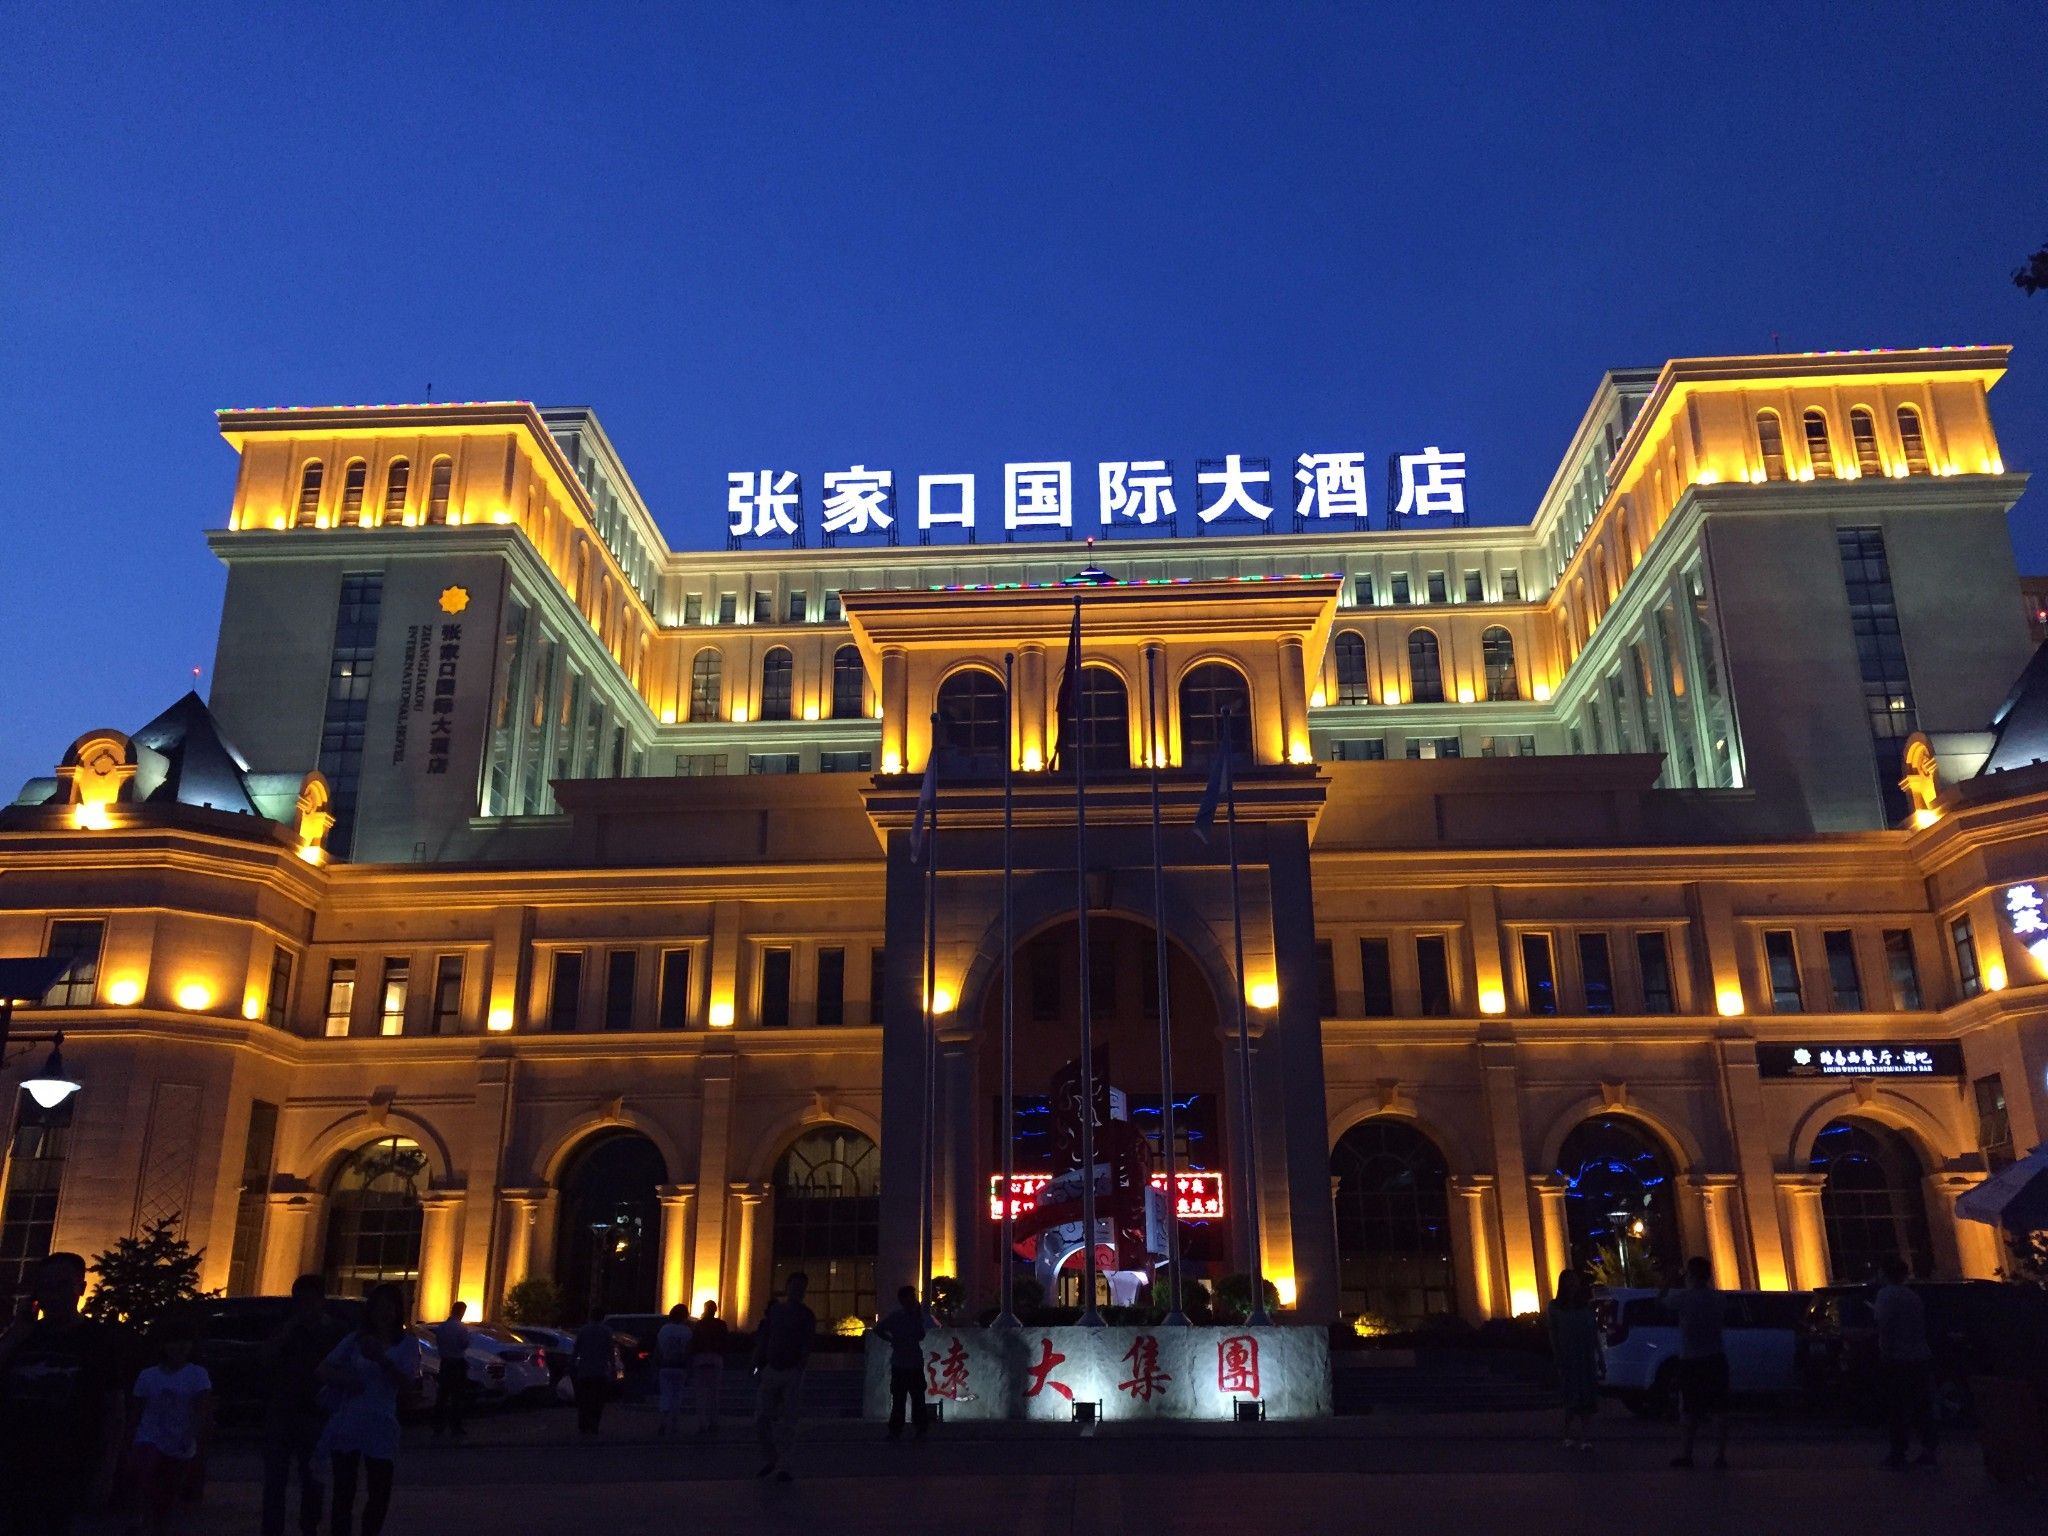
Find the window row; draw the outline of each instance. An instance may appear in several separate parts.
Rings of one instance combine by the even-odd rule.
[[[791,624],[813,622],[840,623],[843,619],[839,590],[824,589],[816,614],[812,613],[810,589],[792,588],[785,593],[780,621]],[[715,601],[708,607],[705,593],[685,594],[683,620],[686,625],[718,624],[729,625],[737,623],[743,594],[733,591],[715,593]],[[751,595],[747,608],[754,625],[769,625],[778,622],[774,591],[757,589]]]
[[[349,459],[343,467],[339,501],[333,517],[333,526],[373,526],[402,523],[409,509],[413,479],[411,462],[403,457],[390,460],[374,504],[369,501],[369,465],[364,459]],[[301,469],[293,525],[304,529],[319,526],[326,483],[325,464],[320,458],[306,460]],[[433,526],[448,522],[454,462],[449,457],[436,457],[429,466],[428,487],[422,521]]]
[[[1405,702],[1421,704],[1447,702],[1440,640],[1433,630],[1417,627],[1406,637],[1407,679]],[[1487,702],[1519,701],[1524,697],[1512,634],[1495,625],[1481,633],[1481,685]],[[1339,705],[1361,705],[1375,703],[1369,672],[1366,640],[1359,631],[1341,630],[1332,642],[1336,693],[1327,701]],[[1392,682],[1383,685],[1381,701],[1391,705],[1404,702],[1403,688]],[[1465,684],[1456,688],[1458,702],[1477,702],[1479,691]]]
[[[1825,410],[1807,407],[1799,414],[1798,431],[1804,449],[1805,469],[1788,468],[1784,424],[1778,411],[1767,407],[1756,412],[1754,423],[1761,478],[1770,481],[1804,478],[1823,479],[1886,475],[1886,459],[1878,438],[1877,418],[1870,408],[1858,405],[1848,411],[1849,437],[1846,456]],[[1933,474],[1921,413],[1915,405],[1901,404],[1892,412],[1898,447],[1895,474],[1916,475]]]
[[[1453,601],[1452,572],[1440,570],[1425,571],[1419,600],[1411,573],[1398,571],[1387,574],[1383,588],[1374,573],[1360,571],[1351,578],[1348,592],[1341,600],[1345,606],[1368,607],[1379,605],[1384,590],[1386,602],[1399,606],[1421,601],[1437,605]],[[1477,568],[1466,568],[1456,588],[1459,602],[1476,603],[1488,601],[1484,572]],[[1510,603],[1523,601],[1521,574],[1517,568],[1500,569],[1497,578],[1498,601]]]
[[[685,720],[692,723],[757,720],[767,722],[789,721],[796,717],[795,659],[790,649],[776,645],[761,657],[757,701],[751,708],[742,695],[727,705],[722,651],[712,647],[701,648],[692,659]],[[828,689],[822,702],[806,702],[801,709],[804,720],[866,718],[873,713],[873,699],[867,684],[866,668],[857,646],[838,646],[833,656]]]
[[[703,968],[704,945],[664,948],[650,957],[640,947],[558,948],[550,953],[540,1016],[547,1031],[726,1028],[742,1023],[768,1027],[839,1027],[858,1022],[881,1023],[884,953],[879,945],[868,949],[867,997],[858,998],[849,991],[849,960],[860,953],[843,945],[798,945],[793,942],[755,945],[751,983],[744,998],[752,1007],[751,1017],[739,1019],[733,1000],[703,996],[692,986]],[[798,975],[800,957],[807,970]]]

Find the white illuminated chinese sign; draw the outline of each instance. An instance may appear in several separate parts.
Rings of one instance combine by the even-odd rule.
[[[1958,1077],[1963,1070],[1959,1047],[1954,1041],[1865,1043],[1816,1041],[1787,1045],[1773,1043],[1758,1045],[1759,1068],[1765,1077]]]
[[[1176,1213],[1181,1220],[1220,1220],[1224,1213],[1222,1174],[1217,1171],[1184,1171],[1177,1174]],[[1013,1174],[1011,1181],[1012,1217],[1019,1217],[1036,1206],[1039,1194],[1051,1180],[1049,1176],[1041,1173]],[[997,1175],[990,1178],[989,1199],[991,1220],[1000,1221],[1003,1215],[1000,1193],[1001,1178]],[[1153,1187],[1163,1193],[1167,1187],[1165,1173],[1153,1173],[1151,1180]]]
[[[2044,910],[2044,900],[2036,884],[2029,882],[2008,887],[2003,897],[2008,925],[2012,934],[2044,968],[2048,968],[2048,910]]]

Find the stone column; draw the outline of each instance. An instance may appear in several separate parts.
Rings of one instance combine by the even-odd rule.
[[[466,1195],[462,1190],[430,1190],[421,1196],[422,1220],[418,1284],[415,1299],[415,1317],[432,1322],[445,1317],[455,1296],[457,1235]]]
[[[987,1293],[981,1270],[986,1266],[985,1219],[977,1222],[977,1212],[987,1210],[985,1194],[978,1203],[975,1197],[987,1127],[978,1123],[976,1081],[977,1052],[972,1034],[954,1024],[940,1033],[938,1070],[941,1118],[936,1128],[937,1184],[934,1193],[935,1225],[934,1274],[951,1274],[963,1284],[970,1298]]]
[[[502,1280],[505,1293],[529,1277],[533,1269],[536,1224],[547,1193],[546,1188],[507,1188],[500,1191],[503,1228]],[[493,1312],[502,1301],[502,1297],[492,1298],[486,1312]]]
[[[1495,1180],[1491,1174],[1456,1175],[1448,1182],[1455,1202],[1452,1217],[1453,1250],[1460,1269],[1460,1289],[1468,1320],[1477,1324],[1502,1314],[1497,1267],[1494,1258],[1493,1225],[1488,1208]]]
[[[1279,641],[1279,692],[1281,723],[1281,753],[1283,762],[1310,762],[1308,715],[1304,647],[1301,637],[1289,634]]]
[[[262,1262],[259,1268],[258,1293],[275,1296],[288,1294],[293,1281],[313,1267],[326,1196],[309,1190],[271,1192],[268,1196]]]
[[[1695,1173],[1686,1176],[1684,1182],[1691,1198],[1697,1203],[1705,1250],[1713,1265],[1715,1286],[1724,1290],[1743,1289],[1749,1281],[1742,1271],[1736,1239],[1736,1203],[1739,1199],[1739,1180],[1733,1173]]]
[[[882,772],[901,773],[909,769],[908,720],[908,655],[900,646],[883,649],[881,670],[882,732]]]
[[[1790,1252],[1789,1289],[1809,1290],[1828,1283],[1828,1253],[1821,1199],[1827,1176],[1815,1173],[1779,1173],[1776,1178],[1778,1201]]]
[[[884,1009],[881,1055],[881,1121],[893,1130],[881,1138],[880,1221],[877,1296],[893,1296],[899,1286],[920,1282],[922,1266],[923,1123],[925,1078],[922,957],[923,951],[923,882],[920,870],[909,862],[905,833],[890,838],[886,873]],[[700,1185],[711,1188],[708,1178],[700,1174]]]
[[[1781,1219],[1785,1209],[1780,1193],[1781,1176],[1775,1170],[1772,1133],[1764,1107],[1754,1039],[1744,1034],[1729,1034],[1716,1042],[1717,1080],[1723,1114],[1734,1151],[1743,1211],[1750,1217],[1737,1234],[1738,1250],[1745,1241],[1751,1258],[1748,1275],[1759,1288],[1772,1290],[1791,1288],[1805,1284],[1792,1278],[1795,1263],[1786,1248],[1788,1224]]]
[[[1538,1276],[1538,1291],[1546,1302],[1554,1297],[1557,1277],[1571,1262],[1565,1200],[1569,1182],[1557,1174],[1530,1175],[1529,1186],[1538,1217],[1542,1251]]]
[[[695,1190],[694,1184],[659,1185],[656,1192],[660,1205],[660,1251],[661,1255],[660,1308],[665,1312],[679,1304],[691,1307],[693,1299],[691,1292],[692,1275],[688,1263],[688,1246],[690,1231],[690,1206]]]
[[[1539,1295],[1528,1196],[1529,1187],[1521,1116],[1516,1046],[1508,1039],[1481,1040],[1476,1047],[1487,1106],[1494,1176],[1498,1195],[1502,1269],[1498,1279],[1501,1316],[1537,1309]]]
[[[1023,771],[1036,771],[1044,766],[1050,756],[1046,739],[1045,648],[1041,644],[1027,643],[1016,648],[1015,703],[1019,758],[1017,766]]]
[[[733,1268],[733,1300],[732,1323],[735,1328],[749,1328],[759,1306],[765,1304],[758,1272],[763,1255],[759,1246],[759,1227],[766,1190],[752,1184],[734,1183],[730,1190],[738,1205],[738,1236]]]
[[[708,1193],[698,1204],[693,1260],[694,1299],[717,1298],[722,1315],[736,1328],[743,1327],[743,1314],[736,1308],[725,1284],[726,1256],[725,1224],[727,1201],[721,1196],[727,1182],[731,1120],[736,1071],[734,1059],[705,1060],[701,1068],[702,1121],[698,1162],[698,1187]]]
[[[1943,1171],[1923,1178],[1923,1193],[1938,1273],[1969,1279],[1996,1279],[2000,1262],[1999,1235],[1996,1227],[1960,1218],[1955,1211],[1955,1200],[1988,1177],[1981,1171]]]
[[[1313,887],[1305,825],[1296,822],[1270,824],[1263,829],[1269,880],[1270,920],[1279,1002],[1255,1051],[1255,1105],[1260,1114],[1261,1204],[1268,1235],[1270,1272],[1293,1277],[1297,1317],[1308,1324],[1335,1321],[1338,1310],[1335,1231],[1328,1189],[1330,1157],[1317,974]]]

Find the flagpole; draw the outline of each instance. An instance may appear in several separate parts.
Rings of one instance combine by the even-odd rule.
[[[1098,1329],[1105,1325],[1097,1304],[1098,1266],[1096,1256],[1096,1182],[1093,1127],[1092,980],[1090,959],[1088,869],[1086,850],[1086,780],[1085,749],[1080,737],[1081,708],[1078,645],[1082,602],[1077,595],[1068,668],[1074,675],[1063,680],[1063,691],[1068,692],[1070,719],[1061,720],[1062,750],[1071,742],[1075,767],[1077,915],[1078,920],[1080,1055],[1079,1071],[1084,1261],[1084,1300],[1078,1326]]]
[[[936,1177],[936,1127],[937,1111],[935,1002],[936,900],[938,836],[938,808],[934,792],[925,843],[926,881],[924,925],[924,983],[923,992],[925,1108],[922,1157],[922,1256],[920,1300],[927,1315],[931,1315],[934,1235],[934,1188]],[[935,772],[939,742],[939,717],[935,712],[931,717],[930,751]]]
[[[1178,1175],[1169,996],[1165,885],[1162,846],[1160,764],[1162,754],[1157,695],[1158,671],[1163,662],[1163,648],[1150,646],[1146,654],[1149,734],[1147,752],[1150,774],[1155,921],[1155,961],[1159,1031],[1162,1145],[1167,1188],[1166,1213],[1170,1308],[1163,1322],[1167,1326],[1188,1326],[1184,1310],[1178,1210]]]
[[[1240,1085],[1240,1114],[1246,1219],[1249,1235],[1249,1277],[1251,1284],[1251,1309],[1246,1324],[1265,1327],[1270,1321],[1265,1308],[1258,1187],[1255,1121],[1248,1027],[1243,927],[1234,779],[1227,762],[1224,770],[1229,871],[1235,953],[1237,1029]],[[1227,719],[1225,730],[1219,733],[1218,750],[1227,754],[1232,750]]]
[[[1008,708],[1004,762],[1002,854],[1003,861],[1001,950],[997,974],[1002,1006],[1001,1019],[1002,1092],[1000,1117],[1001,1159],[1001,1200],[1000,1309],[994,1327],[1011,1331],[1021,1326],[1014,1310],[1014,1008],[1011,962],[1013,914],[1012,895],[1013,762],[1015,750],[1014,652],[1004,654],[1005,695]]]

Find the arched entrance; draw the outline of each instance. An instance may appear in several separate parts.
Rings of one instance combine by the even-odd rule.
[[[1368,1315],[1406,1326],[1457,1310],[1448,1205],[1448,1165],[1433,1141],[1405,1120],[1382,1116],[1361,1122],[1341,1136],[1331,1155],[1335,1205],[1340,1310],[1347,1318]]]
[[[879,1249],[879,1150],[869,1136],[836,1123],[807,1129],[784,1153],[775,1170],[771,1287],[779,1293],[790,1275],[801,1270],[808,1278],[807,1302],[826,1329],[849,1315],[867,1321],[876,1317],[876,1271]]]
[[[1886,1259],[1901,1257],[1912,1274],[1924,1277],[1933,1272],[1933,1257],[1921,1180],[1925,1170],[1913,1146],[1898,1132],[1875,1122],[1846,1117],[1829,1122],[1816,1136],[1808,1166],[1825,1177],[1821,1200],[1829,1253],[1830,1279],[1838,1283],[1860,1283],[1879,1276]]]
[[[1571,1259],[1600,1282],[1617,1285],[1662,1285],[1678,1268],[1684,1256],[1674,1189],[1674,1165],[1662,1143],[1641,1123],[1626,1115],[1598,1114],[1581,1123],[1563,1140],[1556,1171],[1566,1182],[1565,1205]]]
[[[341,1159],[329,1184],[327,1233],[322,1270],[329,1295],[360,1297],[376,1284],[395,1281],[411,1294],[418,1281],[422,1230],[421,1195],[429,1184],[427,1153],[414,1141],[396,1134],[368,1143]]]
[[[651,1312],[658,1307],[660,1278],[660,1207],[658,1189],[669,1176],[661,1153],[647,1137],[631,1130],[603,1130],[590,1137],[569,1159],[560,1182],[557,1267],[568,1319],[579,1320],[593,1312]]]

